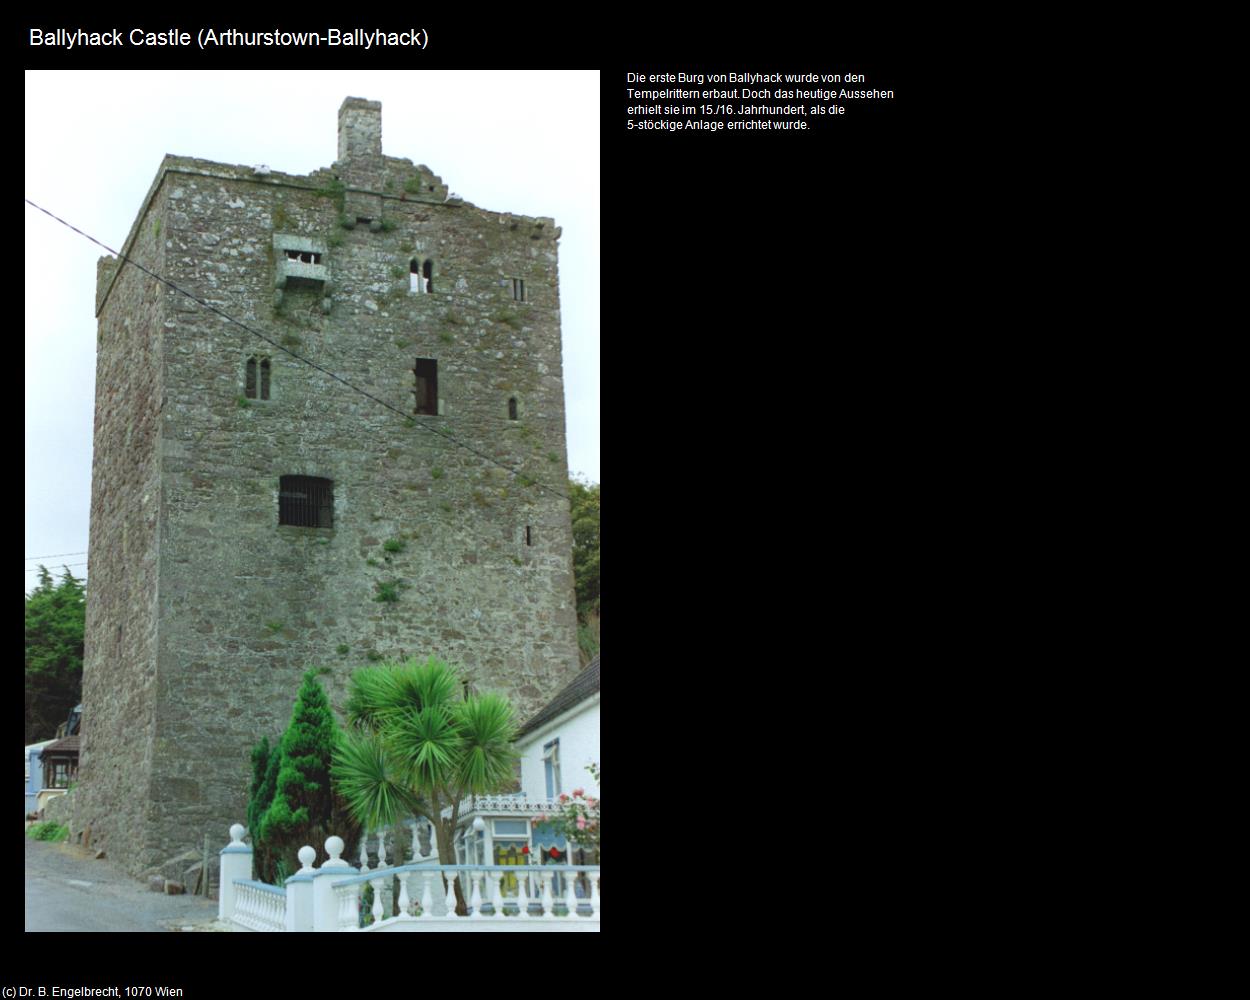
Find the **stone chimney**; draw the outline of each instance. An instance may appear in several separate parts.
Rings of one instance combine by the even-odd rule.
[[[345,166],[353,161],[366,160],[379,160],[382,155],[381,128],[381,103],[348,96],[340,107],[338,118],[338,161]]]

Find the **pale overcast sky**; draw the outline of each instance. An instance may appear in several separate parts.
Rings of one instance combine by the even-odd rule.
[[[337,111],[345,96],[382,101],[383,153],[426,165],[456,193],[482,209],[553,218],[564,231],[558,247],[569,471],[599,483],[600,150],[599,146],[599,72],[516,71],[251,71],[207,72],[120,71],[28,71],[25,83],[25,196],[119,251],[165,153],[302,174],[331,165],[337,156]],[[63,563],[84,576],[89,522],[96,330],[94,303],[96,260],[106,252],[25,204],[25,556],[59,556],[42,560],[57,576]],[[35,585],[35,574],[27,568],[25,590]]]

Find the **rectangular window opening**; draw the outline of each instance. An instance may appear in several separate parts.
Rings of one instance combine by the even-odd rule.
[[[518,301],[525,301],[525,283],[523,279],[512,279],[514,299]]]
[[[279,525],[327,528],[333,527],[333,481],[324,478],[301,476],[282,476],[280,480],[279,503]]]
[[[550,801],[554,799],[561,793],[560,780],[559,751],[559,741],[558,739],[544,745],[543,757],[547,796]]]
[[[415,386],[414,384],[415,406],[414,412],[418,414],[438,415],[437,361],[433,359],[424,359],[418,358],[414,368]]]

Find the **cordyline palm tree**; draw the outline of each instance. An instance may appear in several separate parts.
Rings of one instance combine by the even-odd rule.
[[[335,752],[332,774],[337,790],[365,830],[380,830],[409,816],[426,817],[433,825],[440,864],[456,864],[453,840],[461,799],[470,794],[488,794],[506,789],[513,780],[515,722],[512,706],[505,696],[489,693],[457,699],[460,681],[453,668],[433,656],[426,662],[383,665],[359,669],[351,676],[347,712],[352,725]],[[458,915],[466,912],[459,879],[455,885]],[[450,818],[443,819],[440,812],[450,805]]]

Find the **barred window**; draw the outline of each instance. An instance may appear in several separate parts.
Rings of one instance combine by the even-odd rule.
[[[280,480],[279,503],[279,525],[328,528],[333,527],[333,482],[329,479],[304,476],[282,476]]]
[[[516,301],[526,301],[525,287],[525,283],[523,279],[516,279],[512,279],[513,292],[513,296]]]

